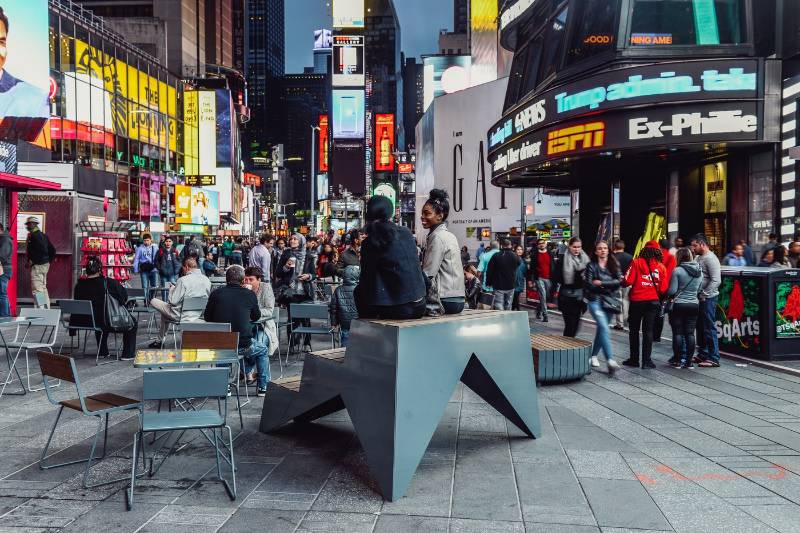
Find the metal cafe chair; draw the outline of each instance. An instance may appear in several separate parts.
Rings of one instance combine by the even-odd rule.
[[[89,334],[98,332],[102,334],[102,329],[98,326],[94,316],[93,309],[90,301],[86,300],[59,300],[58,303],[61,313],[61,320],[62,324],[67,331],[76,331],[78,336],[78,346],[80,346],[80,332],[84,331],[84,340],[83,351],[85,354]],[[70,320],[74,317],[85,317],[89,323],[88,325],[71,325]],[[96,364],[100,365],[99,358],[100,348],[100,344],[98,341],[96,353]],[[63,340],[59,349],[59,355],[63,348]],[[72,337],[70,337],[70,349],[72,352]],[[106,364],[113,361],[107,361],[102,364]]]
[[[185,311],[195,311],[202,312],[204,311],[208,301],[208,297],[189,297],[183,299],[180,309],[178,322],[169,322],[169,330],[167,334],[171,333],[173,337],[174,349],[178,350],[177,334],[187,322],[182,322],[181,319]],[[166,334],[163,340],[162,338],[162,349],[166,338]]]
[[[218,479],[223,485],[231,500],[236,500],[236,488],[235,467],[232,432],[227,423],[227,402],[228,370],[224,368],[202,368],[196,369],[161,370],[145,370],[143,377],[143,402],[139,404],[140,414],[139,418],[140,426],[133,439],[133,450],[131,462],[130,488],[126,490],[126,507],[129,511],[133,508],[136,477],[136,467],[140,453],[146,465],[147,455],[144,433],[162,433],[166,435],[173,431],[202,430],[210,430],[214,433],[210,440],[215,449]],[[157,412],[145,410],[145,401],[181,399],[187,401],[192,398],[217,398],[217,409],[209,409],[165,412]],[[231,484],[223,477],[221,462],[220,443],[224,446],[230,458],[231,474]],[[150,459],[149,476],[153,475],[173,451],[175,444],[161,459],[158,466],[154,469],[157,448]],[[222,438],[226,430],[228,443]]]
[[[155,321],[156,312],[154,308],[149,305],[149,301],[145,289],[140,289],[131,288],[127,289],[129,309],[131,313],[137,315],[137,321],[141,324],[141,315],[147,315],[147,332],[151,334],[153,325]]]
[[[21,339],[21,326],[17,326],[15,339],[7,343],[6,347],[24,351],[25,355],[27,382],[27,387],[28,391],[33,392],[44,390],[44,384],[40,387],[33,388],[31,385],[31,376],[29,354],[30,350],[45,350],[52,353],[57,339],[61,313],[58,309],[30,308],[20,309],[22,316],[41,319],[31,324],[31,329],[37,328],[41,328],[41,335],[38,341],[30,341],[25,339]],[[60,386],[61,382],[59,382],[51,387]]]
[[[280,377],[283,377],[283,363],[281,358],[280,335],[281,327],[286,325],[280,321],[281,309],[276,303],[273,309],[273,313],[270,319],[267,319],[273,321],[275,325],[278,339],[278,345],[276,349],[278,355],[278,359],[280,371]],[[287,366],[288,364],[288,349],[287,351]]]
[[[48,299],[45,294],[46,293],[41,292],[33,293],[34,307],[40,309],[47,308],[48,304]]]
[[[297,320],[302,320],[306,319],[310,322],[308,326],[291,326],[289,345],[289,352],[294,344],[295,335],[323,335],[330,336],[331,340],[332,348],[335,348],[335,331],[331,323],[330,315],[328,306],[324,304],[290,304],[290,318],[293,324]],[[314,326],[310,321],[312,320],[324,320],[323,326]]]
[[[83,487],[92,488],[128,479],[124,477],[93,484],[88,483],[91,465],[94,460],[102,460],[107,452],[108,420],[110,414],[141,408],[141,401],[109,393],[101,393],[88,396],[83,391],[77,371],[75,360],[71,357],[44,351],[37,351],[36,353],[42,373],[44,386],[48,400],[53,404],[60,407],[44,448],[39,463],[40,469],[44,470],[86,462],[83,478]],[[89,417],[97,417],[98,425],[88,458],[55,464],[44,463],[59,452],[47,456],[49,447],[65,407]],[[49,378],[74,383],[77,393],[77,398],[65,400],[58,400],[51,393],[52,386],[49,382]],[[103,452],[100,457],[94,457],[101,431],[104,435]]]

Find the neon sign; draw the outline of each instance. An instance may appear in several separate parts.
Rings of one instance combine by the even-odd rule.
[[[584,39],[583,44],[610,44],[613,40],[611,35],[605,34],[594,34],[588,36]]]
[[[663,138],[667,135],[678,137],[685,135],[701,135],[727,133],[756,133],[758,126],[758,117],[754,115],[746,115],[740,110],[730,110],[726,111],[710,111],[706,113],[697,112],[693,113],[679,113],[672,115],[671,121],[653,120],[644,117],[629,119],[629,140],[635,140]]]
[[[673,45],[673,38],[672,34],[658,33],[631,33],[631,45]]]
[[[552,155],[559,154],[581,150],[587,150],[599,148],[604,145],[605,135],[605,122],[593,122],[552,131],[547,135],[547,154]]]

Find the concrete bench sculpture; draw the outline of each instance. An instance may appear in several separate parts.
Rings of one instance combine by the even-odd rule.
[[[466,385],[531,438],[541,435],[536,386],[530,348],[528,315],[523,312],[488,311],[466,311],[460,315],[405,321],[358,320],[353,322],[347,349],[327,350],[306,355],[301,378],[290,378],[271,383],[265,398],[260,427],[261,432],[271,432],[290,421],[309,422],[342,409],[347,410],[366,455],[369,466],[384,497],[391,501],[399,499],[406,491],[459,381]]]
[[[537,382],[542,383],[550,383],[581,379],[590,373],[589,363],[592,347],[591,342],[573,338],[554,335],[537,334],[530,337]]]

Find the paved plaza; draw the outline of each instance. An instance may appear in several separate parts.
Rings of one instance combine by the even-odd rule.
[[[697,532],[800,532],[800,377],[725,361],[720,369],[676,370],[663,366],[669,354],[667,341],[656,346],[657,371],[622,369],[613,380],[600,371],[578,382],[539,389],[543,438],[530,440],[464,386],[456,391],[405,497],[394,503],[385,502],[377,492],[351,424],[344,411],[304,427],[289,427],[272,436],[257,432],[262,400],[256,397],[244,408],[245,432],[235,441],[239,498],[232,503],[216,480],[213,450],[196,439],[167,462],[155,478],[139,481],[135,510],[126,513],[122,483],[91,490],[81,488],[81,465],[46,471],[39,470],[37,460],[56,412],[42,392],[0,399],[0,532],[30,531],[131,532],[325,531],[330,532],[540,532],[611,533],[658,531]],[[135,397],[141,393],[141,372],[125,362],[95,367],[93,358],[79,359],[80,374],[88,393],[110,391]],[[112,417],[108,458],[93,470],[96,477],[123,475],[130,469],[131,439],[137,425],[135,414]],[[60,460],[87,455],[95,423],[69,412],[54,439]],[[535,332],[560,332],[560,319],[555,316],[549,324],[531,322]],[[627,356],[626,335],[615,332],[614,345],[621,359]],[[594,329],[585,323],[580,336],[590,339]],[[66,383],[58,393],[61,398],[74,396]],[[300,372],[296,362],[286,373]],[[238,418],[228,418],[238,431]]]

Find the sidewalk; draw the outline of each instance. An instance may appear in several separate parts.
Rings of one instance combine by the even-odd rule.
[[[249,531],[436,532],[540,532],[612,533],[656,531],[699,532],[800,532],[800,378],[755,367],[739,367],[725,360],[719,369],[676,370],[665,366],[670,347],[665,343],[656,345],[657,370],[622,369],[613,380],[600,371],[579,382],[539,388],[543,437],[532,441],[464,387],[454,396],[404,499],[386,503],[377,493],[346,413],[337,414],[305,427],[289,427],[273,436],[257,433],[262,400],[257,398],[244,408],[246,432],[235,442],[239,498],[232,503],[217,482],[195,480],[216,471],[212,452],[198,440],[169,461],[154,479],[141,481],[135,511],[125,513],[122,483],[89,491],[80,488],[80,465],[42,472],[36,462],[56,411],[41,392],[0,400],[0,531],[132,531],[180,532]],[[89,392],[107,390],[134,396],[140,393],[142,373],[124,362],[97,367],[88,358],[79,361],[81,377]],[[108,446],[119,458],[106,459],[95,471],[99,477],[127,472],[135,418],[120,416],[112,419]],[[94,422],[69,414],[53,443],[68,457],[87,453]],[[549,324],[532,321],[533,331],[561,333],[561,319],[553,315]],[[627,357],[627,334],[612,334],[619,360]],[[583,323],[580,337],[592,338],[593,326]],[[59,393],[64,398],[70,394],[65,384]]]

